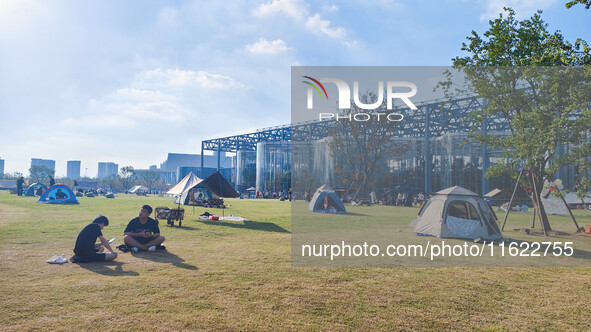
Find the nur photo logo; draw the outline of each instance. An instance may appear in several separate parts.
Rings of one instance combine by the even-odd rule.
[[[357,108],[370,111],[375,110],[384,104],[384,99],[386,99],[386,106],[387,110],[392,110],[395,98],[402,100],[407,107],[413,110],[418,109],[409,98],[417,94],[417,88],[414,83],[402,81],[386,81],[386,89],[384,89],[384,81],[377,81],[377,100],[372,103],[365,103],[361,101],[359,94],[359,81],[353,81],[353,102]],[[328,100],[328,94],[325,87],[322,83],[331,83],[336,86],[338,93],[338,97],[337,101],[338,109],[344,110],[351,109],[351,90],[349,85],[346,81],[336,78],[324,78],[316,79],[310,76],[301,76],[307,80],[302,82],[308,85],[307,96],[307,109],[314,109],[314,97],[316,92],[321,100]],[[347,119],[351,121],[369,121],[372,116],[377,117],[377,120],[386,119],[389,121],[401,121],[405,117],[399,113],[379,113],[373,112],[363,113],[352,114],[328,113],[319,113],[319,120],[323,120],[336,119],[336,120]],[[407,90],[402,92],[398,90]]]

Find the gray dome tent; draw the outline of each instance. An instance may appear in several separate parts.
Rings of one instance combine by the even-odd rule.
[[[498,222],[496,216],[490,207],[481,196],[467,189],[457,186],[439,191],[425,202],[418,215],[410,225],[415,233],[426,234],[443,238],[454,238],[475,239],[479,238],[490,241],[502,239],[502,235],[497,223]]]
[[[332,213],[345,214],[346,210],[341,200],[334,190],[327,185],[324,185],[317,189],[309,204],[309,210],[314,212],[327,213]]]

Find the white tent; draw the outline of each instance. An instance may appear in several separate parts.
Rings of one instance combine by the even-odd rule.
[[[456,186],[438,192],[425,202],[414,221],[410,225],[415,233],[426,234],[443,238],[458,238],[475,239],[480,238],[488,241],[501,239],[502,235],[498,226],[496,216],[490,207],[481,196],[467,189]]]
[[[203,180],[199,178],[192,172],[188,173],[183,179],[167,192],[167,194],[172,195],[182,195],[183,193],[199,184],[199,183]]]
[[[147,187],[139,185],[135,185],[137,186],[133,186],[130,190],[127,191],[130,193],[135,193],[139,191],[145,191],[143,192],[150,190]]]
[[[503,191],[497,188],[496,188],[484,195],[484,197],[489,197],[491,198],[502,192]]]

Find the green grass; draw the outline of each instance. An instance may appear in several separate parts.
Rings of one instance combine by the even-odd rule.
[[[45,262],[51,255],[65,253],[70,257],[78,231],[99,214],[107,215],[111,224],[102,231],[106,238],[117,237],[114,245],[121,244],[123,228],[137,214],[142,204],[174,207],[169,198],[122,195],[114,199],[97,198],[80,198],[80,205],[56,206],[35,203],[35,199],[0,193],[0,293],[0,330],[14,331],[33,330],[184,330],[440,330],[591,330],[588,307],[591,296],[591,267],[502,268],[466,267],[436,268],[393,267],[389,268],[293,267],[291,263],[291,211],[289,203],[269,200],[227,200],[231,206],[224,213],[247,217],[251,222],[205,222],[196,220],[204,208],[186,208],[187,216],[182,228],[161,225],[161,232],[166,238],[167,252],[120,254],[118,261],[106,263],[50,265]],[[351,213],[344,221],[352,231],[367,221],[362,215],[376,215],[375,222],[388,229],[407,233],[406,226],[418,209],[386,207],[347,207]],[[510,216],[505,236],[516,238],[525,235],[513,230],[529,223],[532,214],[515,213]],[[551,216],[552,225],[567,232],[574,227],[561,217]],[[579,214],[579,223],[591,223],[591,217]],[[590,235],[563,235],[589,241]],[[221,210],[206,209],[215,214]]]

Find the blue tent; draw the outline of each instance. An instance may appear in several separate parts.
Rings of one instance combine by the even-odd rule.
[[[37,196],[37,191],[38,193],[39,188],[43,188],[41,189],[46,192],[47,188],[44,184],[40,183],[33,183],[26,188],[24,192],[24,196]]]
[[[325,189],[327,188],[331,188],[325,185],[317,189],[309,204],[309,210],[316,212],[325,213],[346,214],[346,210],[341,200],[337,194],[333,190]]]
[[[79,204],[78,200],[72,190],[67,186],[63,184],[56,184],[51,187],[40,196],[38,203],[59,204]]]

